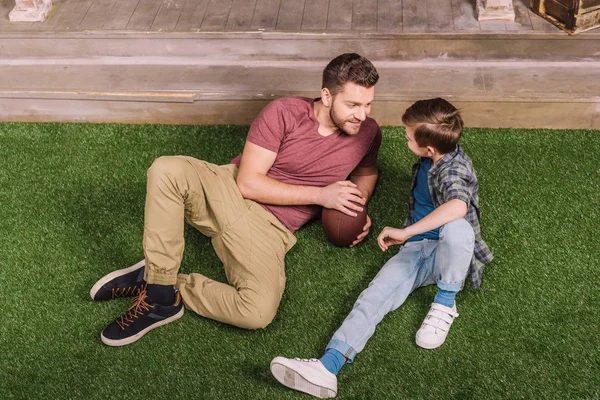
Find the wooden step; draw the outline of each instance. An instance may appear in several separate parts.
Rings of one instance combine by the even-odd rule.
[[[600,79],[600,35],[590,34],[576,38],[546,34],[520,35],[338,33],[332,34],[264,32],[260,33],[143,33],[94,31],[47,33],[0,33],[0,121],[67,121],[207,124],[248,124],[271,99],[289,95],[317,96],[320,88],[321,71],[332,56],[345,52],[356,51],[369,57],[377,67],[381,76],[372,115],[383,125],[398,125],[404,109],[418,99],[440,96],[447,98],[461,108],[468,126],[495,127],[534,127],[600,129]]]

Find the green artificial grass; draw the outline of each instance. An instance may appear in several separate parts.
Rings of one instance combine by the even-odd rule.
[[[327,243],[318,221],[298,231],[298,244],[286,255],[287,287],[276,319],[266,330],[246,331],[205,319],[188,311],[181,320],[152,332],[138,342],[122,348],[108,348],[98,339],[101,330],[130,306],[127,299],[96,303],[89,299],[89,288],[101,275],[137,262],[143,257],[142,247],[145,171],[157,156],[183,154],[218,163],[226,163],[242,149],[247,127],[151,126],[70,124],[0,124],[0,295],[3,315],[0,325],[0,399],[98,399],[121,398],[158,399],[307,399],[306,395],[286,389],[271,377],[268,364],[274,356],[320,357],[326,343],[352,307],[354,301],[397,247],[383,254],[376,245],[376,236],[384,226],[400,226],[404,220],[413,157],[406,147],[402,128],[385,128],[380,160],[380,182],[368,209],[374,224],[368,239],[354,249],[338,249]],[[433,286],[417,290],[400,309],[385,318],[362,353],[339,373],[339,399],[600,399],[599,294],[600,132],[500,129],[467,129],[461,143],[473,161],[479,176],[483,235],[496,257],[486,271],[482,287],[475,292],[468,288],[458,296],[459,316],[444,346],[430,352],[416,347],[413,339],[435,293]],[[226,279],[207,238],[188,228],[181,272],[199,272],[220,280]]]

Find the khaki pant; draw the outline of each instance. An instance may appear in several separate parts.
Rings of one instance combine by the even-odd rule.
[[[219,166],[189,157],[176,156],[157,158],[148,171],[147,190],[143,244],[146,263],[145,278],[148,283],[174,285],[179,289],[186,307],[205,317],[247,329],[263,328],[271,322],[277,311],[285,285],[284,256],[297,240],[273,215],[254,202],[243,198],[235,182],[237,167],[233,165]],[[215,252],[223,264],[229,284],[218,282],[199,274],[178,274],[184,247],[184,218],[190,224],[211,239]]]

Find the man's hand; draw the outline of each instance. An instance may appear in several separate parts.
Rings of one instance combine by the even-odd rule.
[[[407,234],[406,229],[400,229],[388,227],[385,227],[381,232],[377,238],[378,244],[382,251],[387,251],[388,247],[392,245],[401,244],[414,235]]]
[[[356,185],[350,181],[339,181],[322,188],[319,194],[317,202],[320,205],[326,208],[335,209],[356,218],[357,214],[355,211],[361,212],[363,208],[355,203],[362,205],[366,204],[366,200]]]
[[[364,227],[363,228],[363,232],[359,235],[358,235],[356,239],[349,247],[353,247],[359,243],[368,235],[371,225],[371,220],[369,216],[367,214],[367,221]]]

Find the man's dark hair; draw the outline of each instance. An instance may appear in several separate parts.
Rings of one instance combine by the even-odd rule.
[[[462,133],[464,123],[459,111],[454,106],[444,99],[440,98],[423,100],[418,101],[408,108],[402,116],[402,120],[404,124],[414,129],[414,134],[415,140],[420,147],[432,146],[437,149],[440,153],[445,154],[454,151]]]
[[[375,85],[379,78],[378,72],[370,61],[366,58],[354,53],[345,53],[331,60],[323,71],[322,88],[328,88],[333,97],[340,91],[346,83],[351,82],[364,87],[369,88]]]

